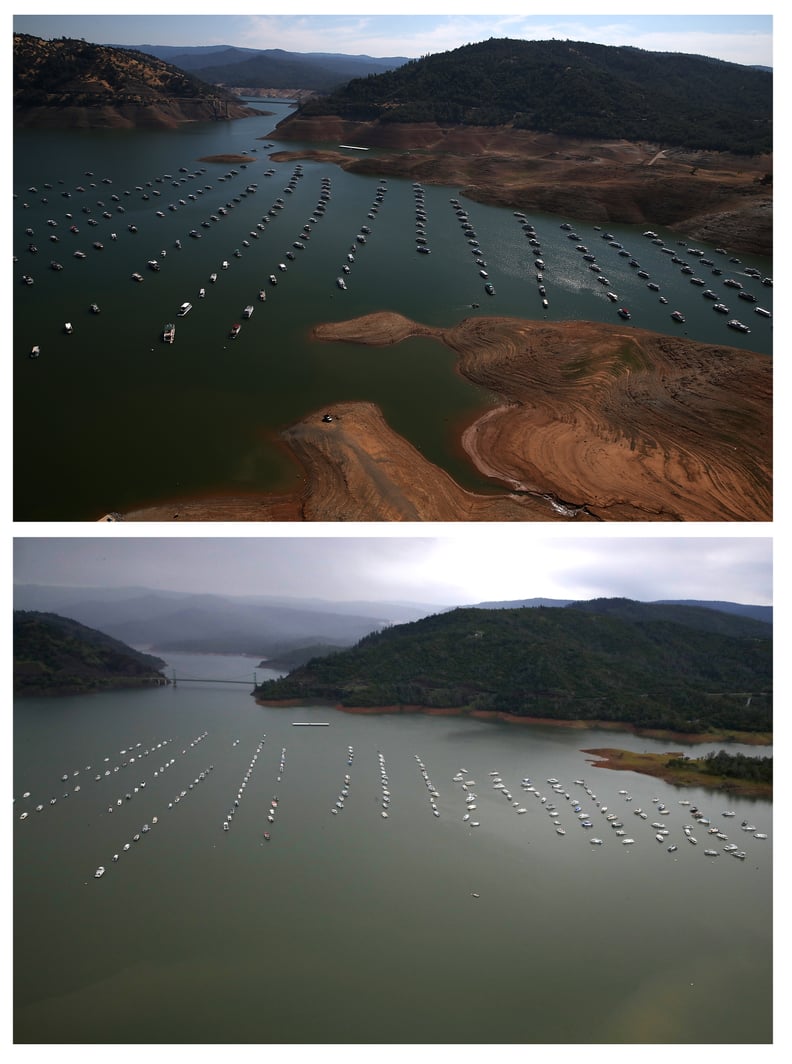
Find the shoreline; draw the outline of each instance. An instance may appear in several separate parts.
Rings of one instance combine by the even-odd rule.
[[[553,323],[506,317],[470,317],[449,328],[426,325],[384,310],[345,321],[316,325],[310,335],[320,343],[358,343],[375,349],[417,336],[434,339],[455,353],[458,372],[495,399],[456,440],[477,471],[493,483],[492,495],[465,490],[444,470],[428,461],[410,442],[392,430],[375,404],[361,400],[315,411],[281,432],[279,441],[301,470],[300,489],[291,493],[250,492],[156,503],[121,515],[127,521],[649,521],[768,521],[772,519],[772,359],[756,353],[621,326],[577,321]]]
[[[601,730],[627,733],[646,738],[679,742],[692,746],[698,744],[735,743],[745,745],[772,745],[772,735],[761,733],[730,732],[726,733],[683,733],[660,729],[643,729],[627,722],[588,720],[562,720],[550,718],[519,716],[496,711],[472,710],[456,707],[431,707],[409,704],[358,707],[321,699],[255,699],[256,704],[272,708],[295,708],[321,704],[350,715],[410,715],[421,714],[430,716],[463,717],[484,721],[505,723],[510,725],[552,727],[570,730]]]

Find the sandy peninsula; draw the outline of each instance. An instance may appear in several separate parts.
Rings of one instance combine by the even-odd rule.
[[[456,353],[458,372],[499,398],[491,408],[464,429],[460,443],[473,465],[492,482],[491,494],[470,493],[391,429],[374,403],[352,402],[313,412],[281,433],[281,440],[301,469],[300,491],[282,496],[258,495],[195,499],[137,510],[122,516],[131,521],[634,521],[768,521],[772,519],[772,360],[762,355],[616,325],[581,322],[546,323],[502,317],[471,317],[447,329],[420,324],[394,313],[384,312],[315,327],[313,337],[326,345],[329,359],[334,341],[361,343],[376,349],[415,336],[431,337]]]

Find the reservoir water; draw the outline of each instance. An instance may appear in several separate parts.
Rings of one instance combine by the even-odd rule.
[[[18,131],[15,135],[13,232],[14,262],[14,385],[15,517],[19,520],[90,520],[156,502],[211,493],[293,489],[300,472],[277,443],[283,427],[345,399],[377,402],[389,423],[470,490],[495,490],[459,453],[458,434],[492,398],[454,372],[455,357],[438,343],[423,339],[381,349],[310,341],[312,325],[389,309],[430,325],[446,326],[478,313],[535,319],[617,322],[618,307],[628,307],[632,326],[768,353],[772,351],[772,318],[756,314],[757,305],[772,315],[771,261],[692,243],[655,226],[656,238],[635,226],[595,227],[590,223],[487,206],[466,200],[457,189],[347,173],[337,166],[308,160],[273,162],[272,152],[315,147],[273,140],[274,127],[290,108],[282,102],[254,101],[273,114],[238,121],[197,124],[171,131]],[[204,161],[218,155],[251,156],[249,165]],[[737,333],[725,325],[733,317],[750,325],[750,334]],[[729,314],[715,313],[707,291],[729,307]],[[174,344],[162,343],[163,328],[176,325]]]
[[[583,749],[617,745],[646,751],[682,747],[614,733],[494,724],[453,717],[354,715],[323,707],[263,708],[250,697],[254,675],[267,676],[252,659],[171,655],[178,684],[149,690],[17,701],[14,718],[14,1004],[15,1042],[112,1044],[621,1043],[769,1043],[772,1038],[772,805],[593,767]],[[723,849],[735,843],[746,857],[737,860]]]

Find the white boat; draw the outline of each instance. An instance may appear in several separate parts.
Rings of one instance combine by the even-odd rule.
[[[104,866],[99,866],[96,870],[94,874],[95,878],[100,878],[104,875],[105,871]]]
[[[181,305],[178,312],[178,316],[185,316],[189,313],[192,308],[192,304],[188,302],[181,303]]]
[[[343,277],[338,277],[336,280],[337,288],[344,290],[348,289],[346,283]]]
[[[247,305],[243,311],[243,318],[250,318],[254,310],[254,305]]]
[[[69,321],[64,324],[64,332],[67,334],[73,334],[73,326]]]
[[[162,338],[164,342],[173,344],[175,337],[175,325],[172,323],[168,323],[164,326]]]
[[[204,298],[206,293],[205,288],[203,288],[203,287],[199,289],[199,298]]]
[[[31,349],[29,357],[34,358],[38,358],[40,355],[40,346],[36,343]]]
[[[215,283],[217,279],[217,273],[211,273],[209,279],[211,283]]]

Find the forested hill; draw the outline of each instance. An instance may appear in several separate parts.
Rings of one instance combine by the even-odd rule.
[[[161,671],[166,663],[160,659],[140,652],[103,633],[56,614],[27,611],[15,611],[13,624],[14,688],[16,694],[53,694],[76,693],[167,682]]]
[[[261,684],[255,695],[264,702],[289,699],[330,701],[348,707],[387,707],[399,705],[493,711],[522,716],[570,720],[611,721],[691,733],[714,728],[767,732],[772,731],[772,642],[770,626],[724,615],[721,632],[671,620],[672,609],[662,606],[654,619],[651,605],[643,604],[640,619],[631,620],[610,611],[581,608],[532,608],[508,610],[458,609],[368,635],[352,649],[309,662],[283,678]]]
[[[353,80],[345,87],[325,97],[305,101],[302,115],[330,114],[357,121],[422,122],[484,126],[505,126],[574,137],[656,142],[670,146],[755,155],[772,151],[772,115],[773,77],[769,71],[697,56],[559,40],[535,41],[494,39],[413,60],[392,71]]]
[[[83,40],[63,38],[50,41],[25,34],[14,34],[13,85],[14,121],[17,126],[73,127],[150,125],[155,126],[174,126],[182,122],[245,117],[256,112],[239,103],[236,97],[151,55],[131,50],[91,44]]]

